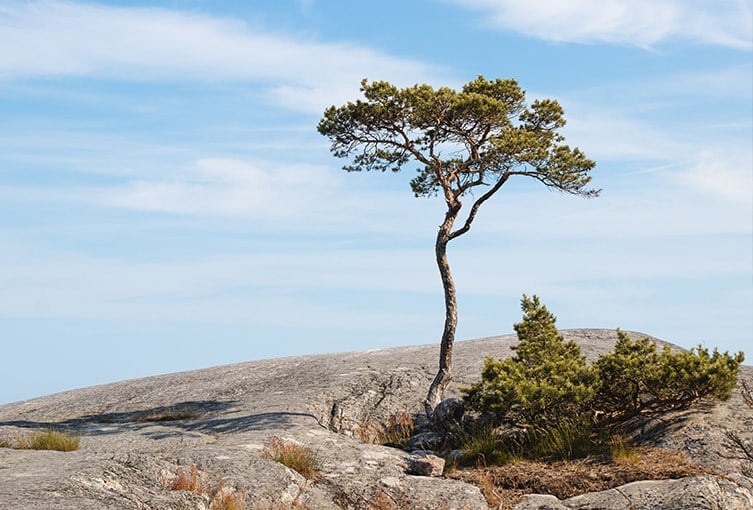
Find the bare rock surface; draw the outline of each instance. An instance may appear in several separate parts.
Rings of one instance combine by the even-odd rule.
[[[699,476],[674,480],[633,482],[620,487],[599,492],[585,494],[561,501],[551,495],[528,495],[525,501],[516,506],[514,510],[588,510],[592,509],[609,510],[675,510],[679,509],[710,510],[744,510],[753,508],[753,499],[752,495],[732,482],[721,477],[707,476]]]
[[[197,467],[204,484],[244,494],[248,509],[308,508],[312,509],[369,508],[378,500],[399,508],[432,509],[486,509],[486,503],[478,488],[455,480],[406,474],[409,452],[357,441],[359,427],[400,412],[421,414],[424,395],[435,372],[439,346],[433,345],[257,361],[97,386],[0,406],[0,439],[9,439],[33,430],[54,429],[72,432],[81,438],[81,449],[68,453],[0,448],[0,508],[80,510],[97,509],[209,509],[209,497],[189,491],[170,491],[166,487],[179,471]],[[737,394],[728,402],[643,424],[655,444],[686,452],[692,460],[719,474],[693,478],[685,492],[709,494],[714,486],[728,496],[720,501],[751,501],[751,461],[742,447],[753,442],[753,414]],[[485,356],[507,357],[517,340],[514,334],[456,343],[455,378],[448,396],[459,395],[457,388],[479,379]],[[310,480],[264,456],[264,448],[272,436],[310,447],[319,459],[319,479]],[[612,348],[617,336],[612,330],[567,330],[562,334],[577,341],[590,359]],[[533,495],[520,508],[592,508],[570,500],[547,500],[563,506],[538,506]],[[739,508],[735,506],[675,506],[671,508]],[[753,382],[753,370],[745,366],[741,376]],[[588,496],[623,501],[614,493]],[[739,442],[730,441],[730,432]]]

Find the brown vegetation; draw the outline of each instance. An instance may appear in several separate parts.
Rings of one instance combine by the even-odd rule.
[[[191,465],[190,469],[178,469],[175,477],[168,481],[163,479],[163,484],[167,489],[175,491],[190,491],[199,494],[204,494],[206,491],[206,485],[202,480],[196,465]]]
[[[640,448],[633,449],[630,455],[616,458],[606,455],[577,460],[550,462],[523,460],[500,466],[470,468],[452,471],[447,476],[477,485],[481,489],[492,508],[510,509],[526,494],[536,493],[553,495],[563,499],[590,492],[601,491],[639,480],[651,480],[674,479],[706,473],[703,469],[690,464],[684,455],[659,448]]]
[[[296,471],[308,479],[316,479],[319,475],[318,470],[319,462],[314,452],[309,448],[291,441],[287,441],[275,436],[268,439],[264,451],[264,456],[269,459],[276,461]]]
[[[228,490],[224,485],[222,481],[213,486],[205,481],[195,464],[188,469],[182,468],[178,470],[174,477],[168,480],[163,478],[162,484],[165,488],[175,491],[189,491],[205,497],[209,500],[209,510],[245,510],[245,492],[232,489]]]
[[[401,412],[388,417],[386,422],[371,421],[363,424],[355,431],[360,441],[367,443],[385,445],[397,447],[403,447],[407,445],[414,434],[415,426],[413,418],[408,412]]]

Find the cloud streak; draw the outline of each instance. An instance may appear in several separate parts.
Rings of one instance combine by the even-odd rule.
[[[531,37],[558,42],[589,43],[604,43],[635,46],[648,48],[673,39],[683,39],[744,50],[750,50],[753,44],[753,10],[749,1],[741,0],[543,0],[536,2],[535,6],[514,0],[449,0],[454,3],[484,13],[488,23],[495,27],[515,31]]]
[[[138,81],[163,80],[216,82],[221,81],[255,82],[264,85],[269,95],[282,102],[297,98],[290,106],[306,111],[319,112],[322,107],[352,96],[360,79],[373,76],[404,83],[439,74],[437,69],[419,61],[394,57],[356,44],[320,42],[267,31],[235,20],[153,8],[127,8],[44,0],[35,2],[13,2],[0,7],[0,81],[20,78],[90,76]]]

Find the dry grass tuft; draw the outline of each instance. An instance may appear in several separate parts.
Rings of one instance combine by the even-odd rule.
[[[609,452],[612,462],[618,465],[627,464],[636,465],[640,464],[641,458],[641,454],[639,449],[631,444],[624,436],[618,435],[611,436],[609,447]]]
[[[79,438],[68,433],[50,430],[40,431],[17,436],[14,444],[6,440],[0,441],[0,447],[29,450],[48,450],[66,452],[74,451],[78,449],[80,445]]]
[[[179,468],[174,478],[168,481],[163,481],[163,484],[167,489],[175,491],[190,491],[199,494],[205,494],[206,490],[206,486],[203,481],[198,469],[194,464],[189,469]]]
[[[319,462],[314,452],[309,448],[305,446],[273,436],[268,439],[263,454],[267,458],[280,463],[296,471],[308,479],[317,479],[319,476],[318,470],[319,466]]]
[[[205,497],[209,500],[209,510],[246,510],[246,492],[226,488],[221,480],[214,488],[203,480],[202,475],[196,466],[192,464],[189,469],[179,468],[175,476],[171,480],[162,479],[162,485],[169,490],[176,491],[190,491]]]
[[[379,422],[371,422],[361,425],[356,431],[359,440],[366,443],[377,444],[398,447],[402,448],[408,444],[413,435],[415,427],[413,418],[408,412],[402,412],[388,417],[387,421],[383,423]]]
[[[246,508],[245,499],[246,493],[234,490],[227,490],[221,480],[215,489],[211,491],[211,500],[209,510],[245,510]]]

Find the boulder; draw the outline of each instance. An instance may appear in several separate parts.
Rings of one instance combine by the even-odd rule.
[[[437,477],[441,476],[443,474],[445,463],[444,459],[428,452],[417,452],[408,457],[406,472],[410,474],[422,476]]]

